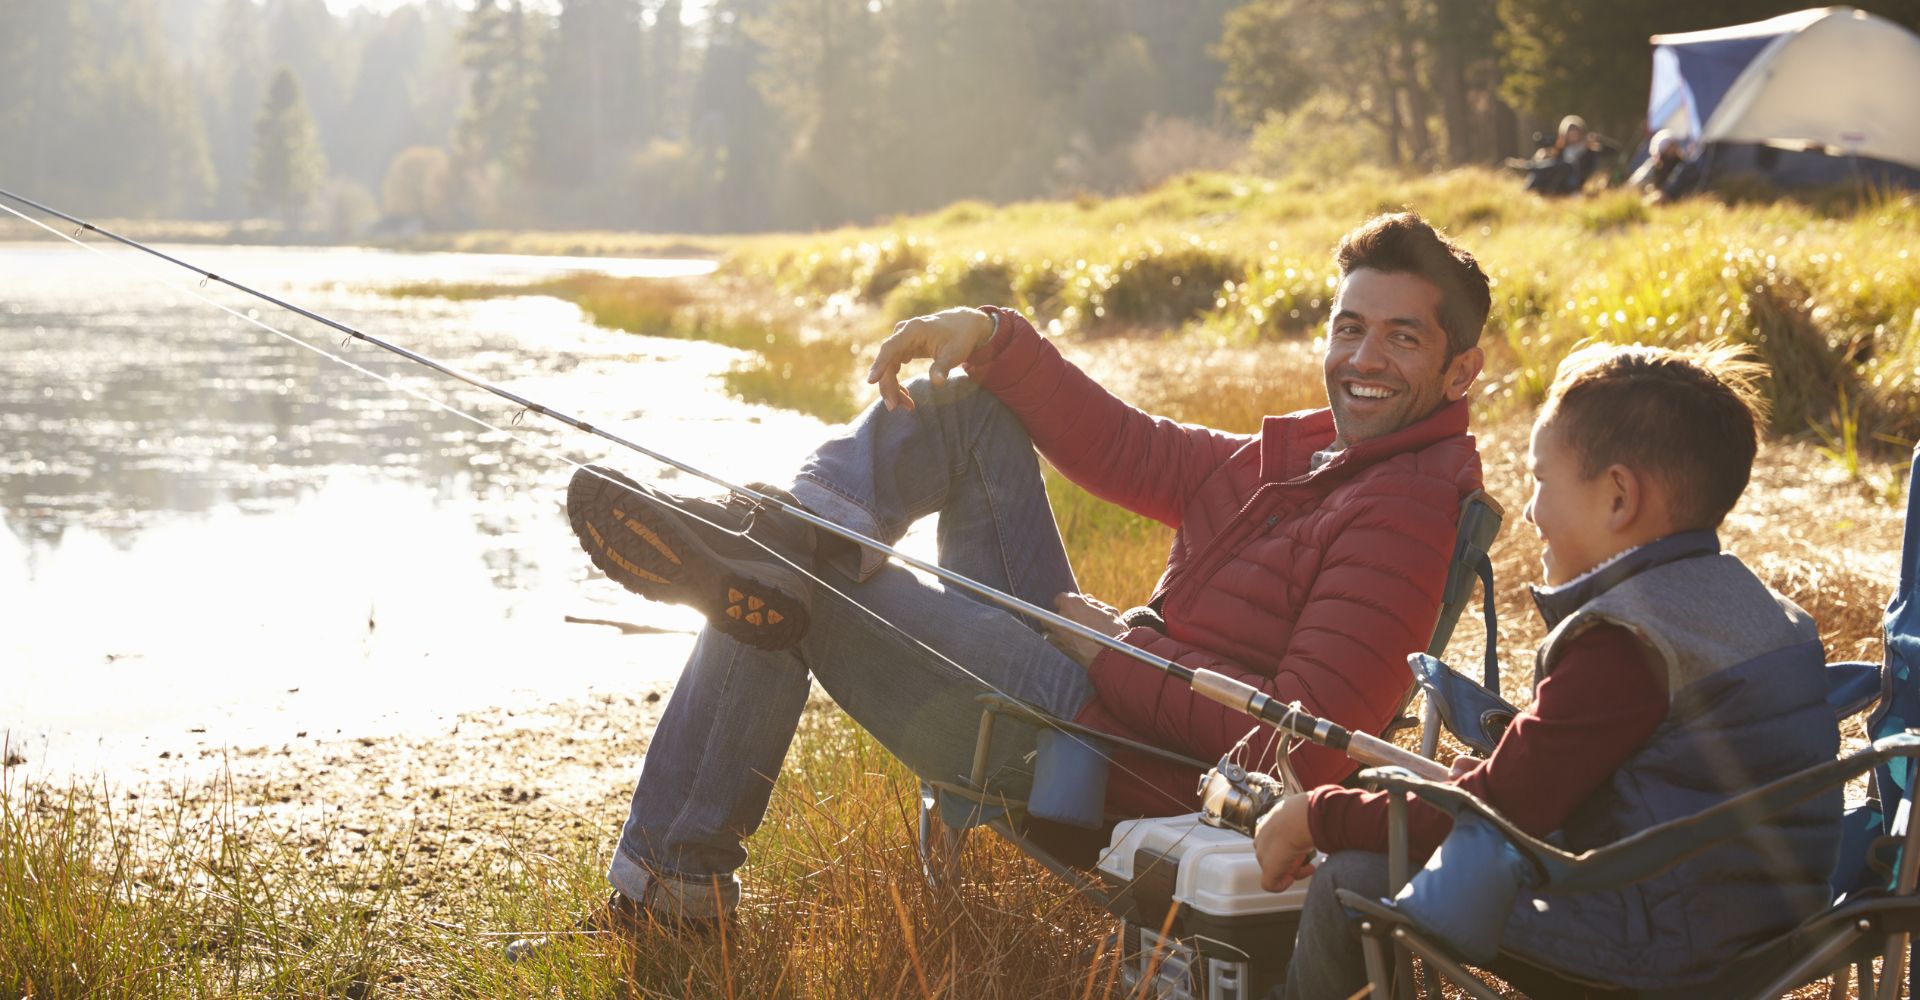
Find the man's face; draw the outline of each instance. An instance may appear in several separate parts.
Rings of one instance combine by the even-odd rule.
[[[1462,398],[1482,367],[1482,354],[1474,347],[1447,361],[1447,336],[1437,317],[1442,294],[1436,285],[1414,274],[1359,268],[1344,276],[1332,306],[1324,368],[1326,387],[1336,429],[1335,447],[1341,448],[1389,434],[1427,417],[1451,400]]]

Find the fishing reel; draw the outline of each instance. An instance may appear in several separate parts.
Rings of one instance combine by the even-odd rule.
[[[1236,831],[1252,837],[1259,818],[1278,804],[1286,794],[1285,786],[1280,780],[1264,772],[1250,771],[1233,759],[1233,754],[1221,758],[1217,765],[1202,776],[1198,790],[1201,800],[1201,820],[1210,826]]]

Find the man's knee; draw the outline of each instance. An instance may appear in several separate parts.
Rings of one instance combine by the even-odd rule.
[[[976,429],[970,436],[975,441],[991,441],[1001,446],[1032,450],[1031,438],[1017,414],[996,396],[968,377],[956,375],[943,384],[936,384],[924,377],[913,380],[906,387],[917,408],[937,408],[947,412],[957,425]]]

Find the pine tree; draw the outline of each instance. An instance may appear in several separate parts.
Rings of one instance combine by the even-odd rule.
[[[85,196],[85,180],[72,172],[81,152],[85,130],[98,99],[97,51],[89,5],[83,0],[46,0],[10,6],[0,31],[0,123],[6,138],[0,141],[0,175],[44,197],[76,202]]]
[[[764,16],[750,20],[747,31],[763,51],[760,70],[753,79],[765,102],[782,116],[793,140],[786,200],[793,214],[780,223],[807,226],[868,219],[886,203],[880,198],[879,151],[886,147],[878,112],[878,97],[886,91],[880,72],[887,59],[881,52],[883,8],[863,0],[773,0]]]
[[[548,39],[544,64],[544,80],[534,121],[534,174],[554,187],[578,189],[579,185],[607,180],[615,164],[631,151],[638,138],[648,132],[640,87],[645,73],[640,11],[636,0],[562,0],[555,30]]]
[[[482,164],[498,164],[512,174],[522,174],[529,162],[533,120],[541,84],[540,56],[543,23],[526,10],[521,0],[481,0],[470,13],[461,31],[461,63],[471,76],[468,98],[455,129],[455,147],[463,158]]]
[[[291,70],[283,66],[275,75],[255,123],[249,199],[256,211],[278,213],[290,231],[299,230],[301,214],[327,177],[326,161],[298,82]]]
[[[206,41],[200,67],[202,78],[202,116],[207,124],[210,150],[219,186],[214,203],[217,215],[237,219],[245,214],[249,197],[252,122],[262,104],[268,79],[264,15],[251,0],[225,0]]]

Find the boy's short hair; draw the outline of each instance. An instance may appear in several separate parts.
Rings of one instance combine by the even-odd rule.
[[[1492,305],[1489,280],[1469,251],[1441,234],[1415,212],[1378,215],[1342,237],[1334,257],[1343,277],[1357,269],[1368,268],[1385,272],[1414,274],[1430,282],[1442,293],[1437,317],[1448,338],[1447,360],[1477,345]]]
[[[1740,349],[1719,344],[1681,350],[1638,345],[1593,344],[1574,352],[1560,364],[1539,418],[1541,425],[1554,420],[1563,441],[1579,455],[1582,475],[1590,479],[1615,463],[1646,472],[1665,486],[1676,527],[1684,531],[1717,528],[1745,490],[1757,450],[1757,424],[1766,407],[1755,386],[1768,372]]]

